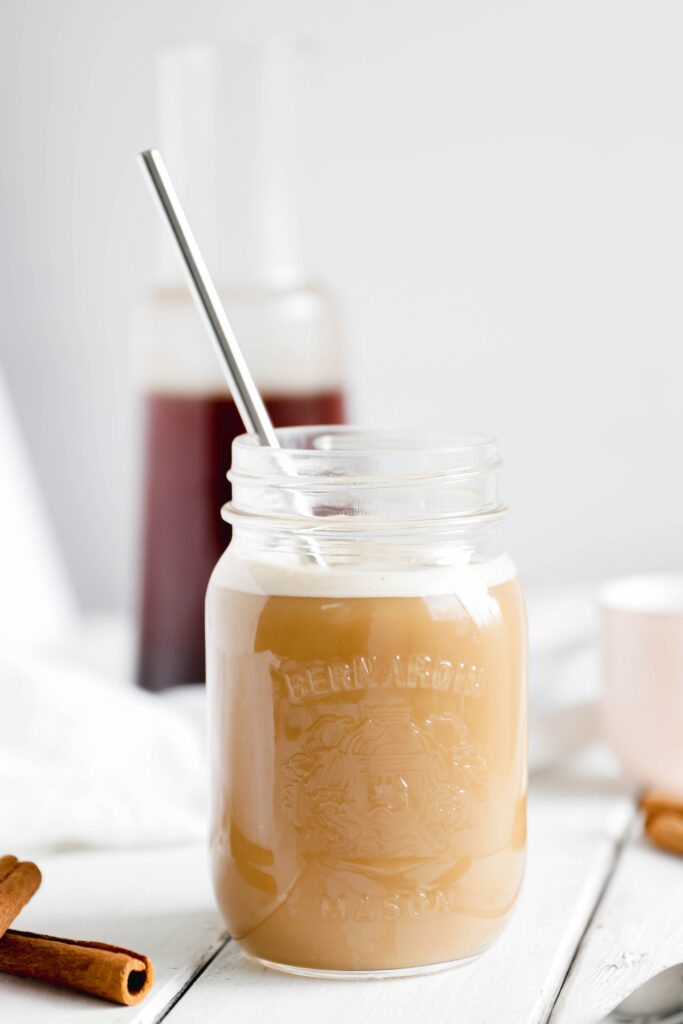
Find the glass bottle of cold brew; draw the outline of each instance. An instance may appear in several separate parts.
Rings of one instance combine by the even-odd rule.
[[[261,45],[195,46],[162,54],[158,62],[160,144],[237,335],[276,426],[342,423],[344,416],[341,332],[337,306],[329,290],[310,283],[302,269],[297,218],[299,79],[300,56],[292,45],[277,41]],[[204,597],[211,570],[230,539],[230,528],[220,517],[220,507],[231,497],[225,470],[233,438],[244,431],[202,324],[177,267],[169,241],[161,237],[157,282],[144,302],[138,320],[137,363],[145,410],[144,492],[139,617],[138,682],[152,691],[204,679]]]

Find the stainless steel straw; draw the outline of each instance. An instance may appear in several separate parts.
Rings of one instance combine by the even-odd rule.
[[[156,149],[142,151],[140,158],[176,243],[186,271],[189,285],[208,332],[216,347],[232,395],[246,430],[257,434],[262,444],[274,447],[280,447],[273,426],[228,320],[214,284],[202,256],[161,155]]]
[[[179,251],[191,291],[208,333],[215,346],[232,395],[246,430],[257,435],[264,446],[280,447],[271,421],[227,317],[214,284],[202,256],[161,155],[155,148],[140,153],[142,164]],[[321,565],[325,564],[313,540],[307,537],[306,550],[310,559]],[[310,510],[297,492],[295,502],[299,512],[310,515]]]

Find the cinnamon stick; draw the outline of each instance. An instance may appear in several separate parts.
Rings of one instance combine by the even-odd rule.
[[[653,844],[670,852],[683,854],[683,800],[678,796],[671,796],[658,791],[651,791],[644,796],[641,802],[641,808],[645,813],[645,821],[644,828],[646,834]]]
[[[0,971],[83,991],[104,999],[125,1005],[133,1005],[145,998],[153,982],[153,965],[147,957],[126,949],[97,942],[79,941],[13,930],[8,930],[0,941]]]
[[[18,857],[11,855],[7,855],[0,857],[0,880],[1,882],[18,863]]]
[[[683,815],[683,798],[658,790],[650,790],[642,797],[640,806],[647,816],[661,811],[677,813]]]
[[[19,862],[15,856],[6,855],[0,858],[0,937],[3,934],[21,910],[38,889],[41,883],[41,873],[35,864],[31,862]]]
[[[646,823],[646,832],[651,841],[659,847],[674,853],[683,854],[683,816],[671,813],[662,812],[651,817]]]

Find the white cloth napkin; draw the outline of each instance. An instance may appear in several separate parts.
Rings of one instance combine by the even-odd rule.
[[[58,637],[76,621],[77,612],[75,597],[27,451],[21,431],[13,410],[0,366],[0,646],[22,643],[27,645],[48,642]]]
[[[45,656],[0,654],[0,849],[62,849],[70,847],[118,847],[204,841],[205,832],[206,767],[203,687],[184,687],[160,696],[148,694],[128,684],[117,686],[99,674]]]

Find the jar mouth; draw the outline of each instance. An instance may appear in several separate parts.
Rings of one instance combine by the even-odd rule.
[[[280,450],[313,455],[323,450],[349,455],[372,450],[379,454],[400,451],[436,450],[444,453],[476,450],[492,446],[497,451],[497,441],[492,435],[471,431],[461,431],[450,433],[394,428],[363,427],[356,425],[315,425],[277,428],[275,432],[280,443]],[[243,448],[263,447],[255,434],[244,433],[235,438],[233,445]]]
[[[254,435],[241,435],[232,442],[232,466],[228,475],[234,496],[228,512],[230,518],[236,515],[339,519],[348,522],[349,516],[419,521],[503,513],[497,492],[497,471],[501,465],[498,444],[492,436],[473,432],[446,434],[403,429],[366,428],[355,426],[310,426],[283,428],[275,432],[281,447],[264,447]]]

